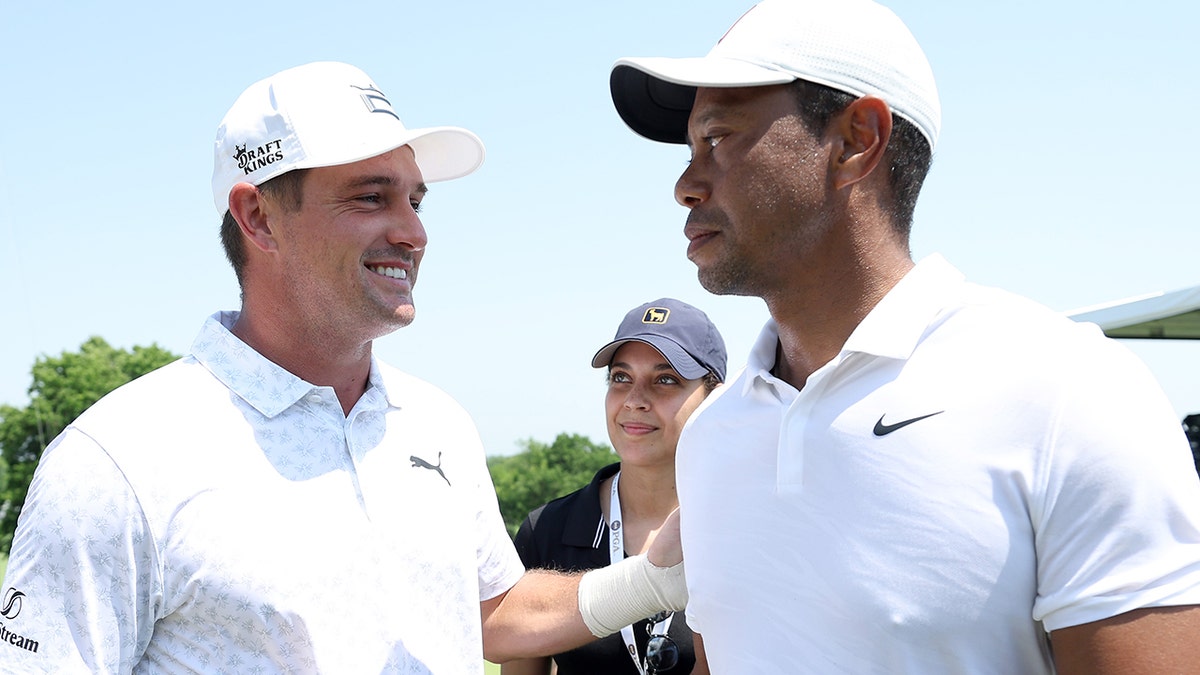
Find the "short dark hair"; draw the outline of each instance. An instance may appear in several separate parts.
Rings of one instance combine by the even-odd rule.
[[[281,204],[291,213],[302,207],[303,180],[308,169],[298,169],[284,173],[261,184],[257,187],[263,194]],[[245,244],[238,224],[228,209],[223,216],[220,232],[220,237],[226,256],[234,270],[240,287],[242,286],[246,256]]]
[[[907,239],[910,233],[917,199],[932,162],[932,150],[929,142],[913,123],[892,113],[893,130],[885,156],[889,172],[889,182],[893,194],[891,213],[894,228]],[[811,132],[818,134],[825,132],[832,117],[842,111],[858,97],[824,85],[797,79],[791,85],[801,117]]]

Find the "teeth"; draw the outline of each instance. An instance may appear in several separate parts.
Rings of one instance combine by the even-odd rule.
[[[407,278],[407,273],[405,269],[392,267],[373,266],[370,269],[374,272],[388,277],[402,280]]]

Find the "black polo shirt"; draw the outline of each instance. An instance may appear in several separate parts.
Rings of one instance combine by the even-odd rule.
[[[527,569],[543,568],[569,572],[587,570],[607,566],[610,562],[608,547],[609,529],[600,510],[600,484],[619,470],[620,463],[602,468],[585,488],[550,502],[532,511],[522,524],[514,540],[516,548]],[[560,675],[608,675],[624,673],[637,674],[620,633],[616,633],[574,650],[554,656]],[[671,622],[668,634],[680,648],[680,662],[669,671],[661,671],[669,675],[685,675],[693,669],[695,661],[691,631],[682,612],[677,612]],[[632,625],[640,659],[644,657],[650,621],[643,620]]]

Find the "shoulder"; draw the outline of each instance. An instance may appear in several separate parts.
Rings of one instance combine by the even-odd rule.
[[[542,568],[555,567],[564,549],[564,537],[573,503],[580,493],[578,491],[567,496],[541,505],[529,512],[519,528],[513,540],[518,554],[526,568]]]
[[[751,381],[756,375],[750,373],[749,369],[744,367],[710,393],[700,404],[685,423],[681,438],[686,437],[689,443],[705,444],[714,430],[728,426],[731,420],[738,419],[738,426],[744,425],[743,416],[747,414],[746,406],[753,406],[752,397],[746,393],[753,388]]]
[[[468,419],[466,411],[452,396],[439,387],[427,381],[400,370],[376,358],[374,365],[377,370],[382,386],[390,403],[399,408],[422,412],[435,412],[440,415],[460,416]]]
[[[598,471],[587,485],[580,489],[546,503],[531,511],[527,519],[533,529],[544,528],[552,528],[558,531],[571,530],[586,530],[589,536],[596,523],[602,520],[599,489],[603,482],[618,472],[620,467],[619,462],[604,467]]]
[[[600,514],[599,501],[594,495],[585,495],[585,487],[545,503],[530,511],[526,518],[530,531],[534,533],[536,537],[545,537],[552,531],[560,533],[565,529],[567,522],[574,513],[581,508]]]
[[[971,330],[993,336],[989,342],[1002,342],[1025,348],[1038,346],[1071,345],[1103,350],[1118,346],[1116,342],[1106,337],[1096,324],[1078,322],[1032,299],[999,288],[965,283],[961,304],[950,307],[948,315],[956,321],[947,325],[963,330]]]
[[[966,283],[961,304],[948,308],[931,328],[922,348],[934,348],[965,362],[988,364],[1007,375],[1023,378],[1027,384],[1055,388],[1063,386],[1077,390],[1097,388],[1107,390],[1154,385],[1154,380],[1146,366],[1127,346],[1107,337],[1096,324],[1078,322],[1033,300],[1000,289]]]
[[[211,424],[216,410],[230,409],[228,391],[221,382],[191,356],[181,358],[122,385],[100,399],[72,422],[71,426],[99,438],[110,436],[121,436],[167,428],[181,430],[181,425],[194,424]]]
[[[604,536],[607,530],[600,508],[599,487],[604,480],[616,473],[620,463],[607,466],[597,472],[587,486],[532,509],[522,524],[515,539],[518,551],[527,566],[550,566],[568,569],[584,569],[597,566],[596,551],[603,549]]]
[[[373,363],[389,396],[393,395],[404,398],[432,397],[440,402],[453,401],[452,397],[440,388],[425,380],[403,371],[377,358]]]

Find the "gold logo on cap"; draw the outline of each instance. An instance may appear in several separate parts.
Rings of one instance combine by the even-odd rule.
[[[652,307],[647,309],[642,319],[642,323],[649,324],[664,324],[667,322],[670,312],[668,308]]]

